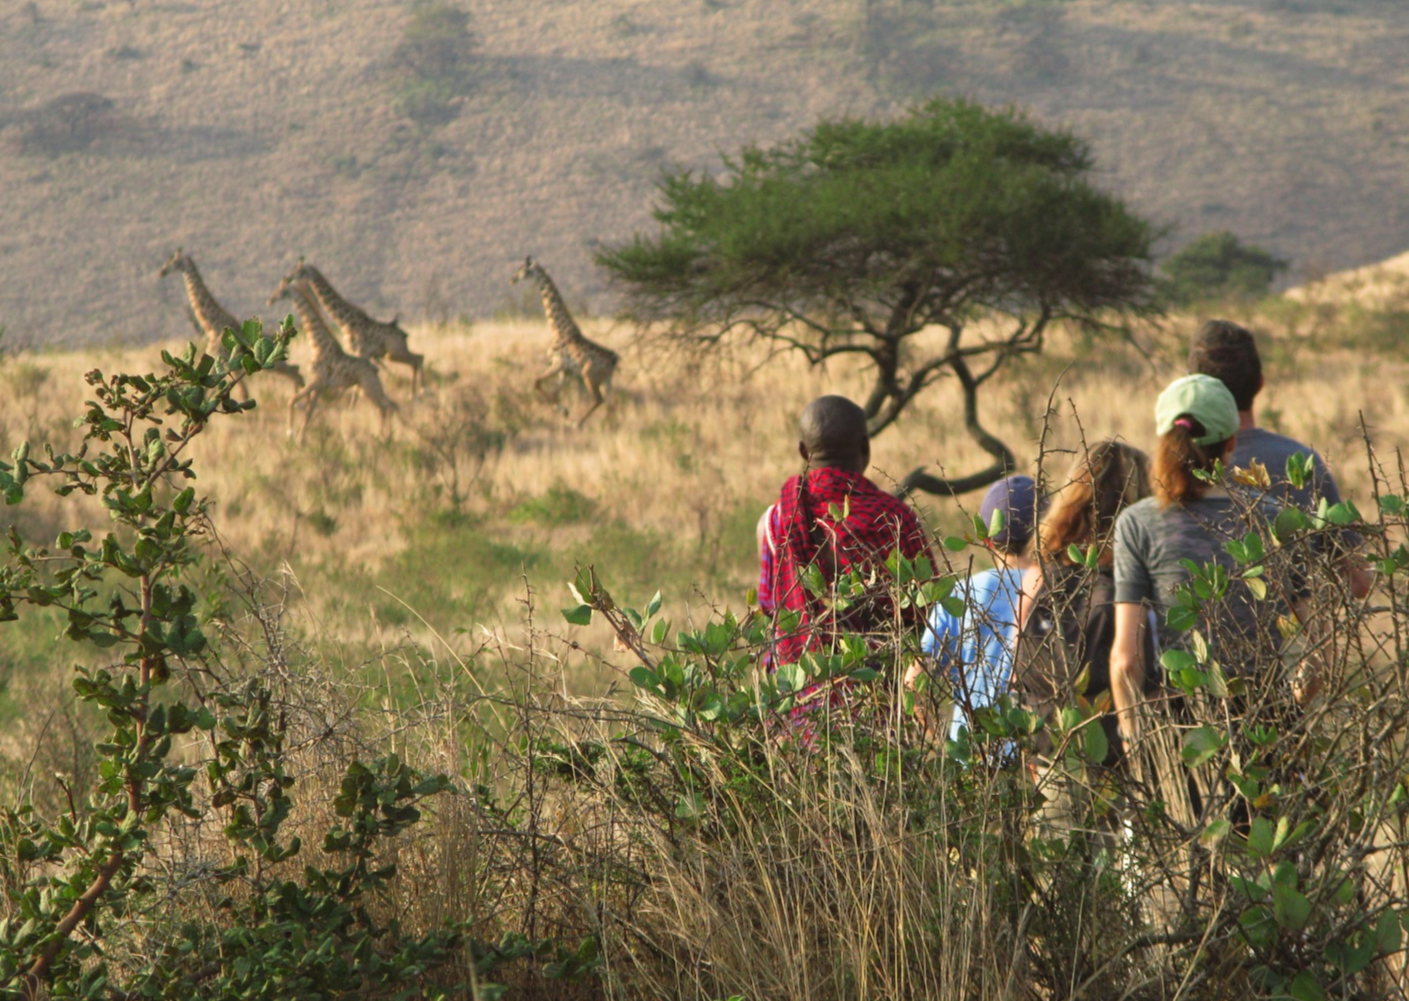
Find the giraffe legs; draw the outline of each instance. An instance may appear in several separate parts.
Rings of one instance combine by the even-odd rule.
[[[296,406],[302,400],[308,398],[310,394],[317,392],[318,385],[314,384],[298,391],[294,393],[289,402],[288,409],[288,418],[287,435],[292,436],[294,431],[295,415]]]
[[[557,409],[566,417],[568,409],[561,402],[563,384],[566,374],[560,365],[555,363],[542,373],[534,382],[534,389],[544,401]],[[544,391],[543,384],[555,376],[559,379],[556,392],[551,395]]]
[[[381,414],[381,434],[385,437],[389,430],[391,419],[398,406],[387,396],[375,367],[369,364],[365,368],[359,370],[355,389],[360,389],[379,410]]]
[[[316,409],[318,401],[321,395],[321,387],[316,387],[308,396],[308,404],[305,419],[298,435],[298,440],[301,445],[305,436],[309,425]]]
[[[388,354],[385,359],[408,365],[411,369],[411,396],[416,397],[419,383],[421,388],[424,388],[424,375],[423,371],[424,355],[408,351],[403,353],[393,354]]]
[[[576,426],[580,428],[595,411],[604,404],[606,397],[606,392],[610,392],[614,369],[608,368],[604,371],[589,363],[582,372],[584,385],[592,396],[592,402],[576,422]]]

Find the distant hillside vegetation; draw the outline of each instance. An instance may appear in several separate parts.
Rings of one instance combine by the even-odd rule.
[[[157,281],[157,269],[178,243],[200,263],[213,292],[236,314],[256,314],[292,259],[305,253],[351,298],[377,314],[423,320],[488,316],[523,306],[506,281],[526,252],[543,259],[572,303],[607,312],[613,303],[590,259],[592,245],[649,226],[653,180],[669,165],[708,169],[741,143],[784,137],[828,114],[884,115],[936,90],[1022,106],[1091,138],[1110,185],[1172,230],[1171,244],[1223,228],[1290,260],[1300,275],[1363,264],[1409,248],[1409,5],[1399,0],[647,0],[471,0],[457,4],[371,0],[9,0],[0,6],[0,310],[7,343],[56,343],[179,336],[189,329],[177,280]]]

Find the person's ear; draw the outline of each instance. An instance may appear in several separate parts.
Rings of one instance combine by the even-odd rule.
[[[1222,458],[1226,462],[1230,459],[1236,448],[1237,440],[1237,435],[1235,434],[1227,440]]]
[[[1255,391],[1254,396],[1258,395],[1265,387],[1265,378],[1263,374],[1259,372],[1257,387]]]
[[[798,441],[798,451],[801,458],[806,462],[810,462],[810,454],[805,443],[801,440]]]
[[[871,453],[868,440],[863,446],[860,455],[860,468],[858,472],[864,473],[869,466]]]

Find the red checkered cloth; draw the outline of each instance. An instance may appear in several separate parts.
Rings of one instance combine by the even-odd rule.
[[[793,662],[806,650],[824,650],[839,634],[889,632],[897,618],[890,592],[892,577],[884,562],[895,549],[911,560],[925,557],[935,566],[926,534],[910,506],[877,488],[863,474],[823,467],[786,481],[776,504],[769,511],[759,591],[760,606],[774,615],[785,609],[799,614],[799,628],[776,636],[772,664]],[[809,565],[818,567],[827,586],[853,569],[868,576],[876,570],[875,583],[863,598],[840,616],[831,614],[802,584],[802,574]],[[900,611],[900,622],[918,629],[923,623],[923,612],[913,606]],[[833,515],[846,514],[839,522]]]

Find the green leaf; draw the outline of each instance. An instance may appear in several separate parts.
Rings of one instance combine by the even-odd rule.
[[[1085,756],[1090,763],[1098,764],[1104,761],[1109,751],[1109,742],[1105,732],[1098,720],[1087,724],[1083,729]]]
[[[1361,520],[1359,513],[1352,502],[1344,501],[1327,508],[1325,516],[1330,523],[1339,527],[1345,527]]]
[[[943,539],[943,544],[946,549],[952,552],[960,552],[967,548],[969,544],[965,539],[955,536],[950,536]]]
[[[1398,951],[1402,938],[1400,921],[1397,916],[1392,910],[1386,909],[1380,915],[1376,924],[1375,931],[1376,942],[1382,954],[1388,955]]]
[[[1183,632],[1192,628],[1198,623],[1199,613],[1197,609],[1183,606],[1176,606],[1169,609],[1166,614],[1166,624],[1171,630]]]
[[[581,604],[571,608],[562,610],[563,617],[570,624],[581,626],[585,626],[591,623],[593,611],[589,605]]]
[[[1215,661],[1209,661],[1207,670],[1208,688],[1210,694],[1219,699],[1227,699],[1230,693],[1229,681],[1222,667]]]
[[[1207,847],[1214,845],[1228,834],[1232,826],[1230,821],[1224,818],[1219,818],[1209,823],[1200,835],[1200,843]]]
[[[1265,582],[1260,578],[1244,578],[1245,583],[1255,599],[1261,601],[1266,599],[1267,593],[1267,586]]]
[[[1209,760],[1227,744],[1227,738],[1207,725],[1203,725],[1188,732],[1185,737],[1181,754],[1186,766],[1195,767]]]
[[[654,692],[659,693],[661,689],[660,679],[655,672],[644,666],[639,666],[632,669],[629,673],[630,681],[639,687]]]
[[[1273,884],[1273,910],[1276,921],[1281,927],[1299,931],[1304,928],[1311,915],[1311,905],[1308,899],[1297,890],[1285,884]]]
[[[660,610],[662,603],[662,597],[661,593],[658,589],[652,598],[648,603],[645,609],[645,616],[648,618],[653,617]]]
[[[1299,490],[1304,489],[1314,473],[1314,461],[1309,453],[1303,452],[1296,452],[1288,457],[1285,466],[1287,478],[1294,487]]]
[[[1248,835],[1248,847],[1250,852],[1260,858],[1267,858],[1271,856],[1273,850],[1274,832],[1273,824],[1264,817],[1255,817],[1251,822]]]
[[[1309,523],[1306,514],[1296,507],[1287,507],[1278,513],[1273,522],[1272,529],[1274,537],[1280,542],[1284,542],[1288,540],[1298,532],[1308,527]]]
[[[807,683],[807,676],[803,666],[799,663],[781,664],[776,670],[774,677],[780,693],[785,694],[797,694]]]
[[[1160,659],[1161,665],[1167,673],[1173,673],[1197,667],[1198,662],[1194,656],[1185,650],[1171,649],[1163,652]]]
[[[1291,996],[1296,1001],[1326,1001],[1326,994],[1313,974],[1309,971],[1303,970],[1292,981],[1288,989]]]

